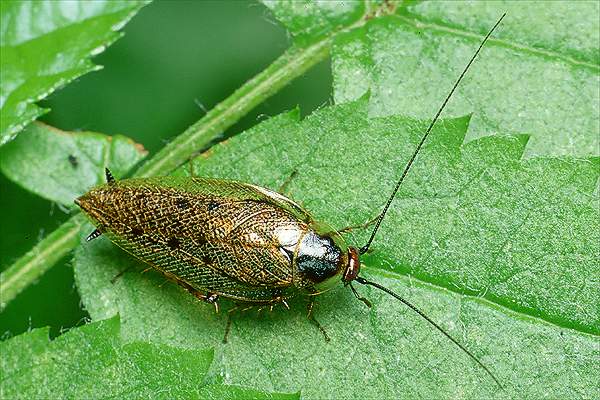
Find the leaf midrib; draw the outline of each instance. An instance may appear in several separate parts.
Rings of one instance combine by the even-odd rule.
[[[600,65],[594,64],[588,61],[581,60],[571,56],[567,56],[559,52],[525,45],[517,42],[490,36],[488,43],[508,48],[539,57],[555,59],[562,61],[572,66],[585,68],[596,73],[600,73]],[[448,33],[452,35],[473,39],[480,40],[482,35],[480,32],[476,32],[464,29],[458,29],[445,24],[432,23],[432,22],[423,20],[413,13],[407,13],[408,16],[395,14],[394,16],[404,23],[418,29],[427,29],[432,31]]]
[[[415,281],[420,285],[426,288],[431,288],[440,292],[445,291],[458,294],[464,298],[476,301],[492,309],[498,309],[507,315],[516,315],[526,319],[531,319],[566,330],[573,331],[591,337],[600,339],[600,335],[570,326],[562,324],[515,309],[478,295],[472,295],[450,289],[450,288],[422,279],[416,276],[394,272],[380,268],[363,265],[361,269],[366,270],[371,274],[374,274],[400,282],[405,279],[409,279],[411,282]]]

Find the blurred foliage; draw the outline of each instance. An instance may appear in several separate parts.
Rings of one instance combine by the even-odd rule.
[[[118,30],[149,0],[95,0],[93,4],[64,1],[29,1],[5,0],[0,3],[1,32],[0,39],[2,54],[0,62],[2,77],[0,84],[0,111],[2,115],[0,122],[0,145],[10,142],[26,125],[49,110],[38,106],[35,102],[45,98],[56,89],[89,72],[100,68],[90,61],[91,56],[101,52],[123,34]]]

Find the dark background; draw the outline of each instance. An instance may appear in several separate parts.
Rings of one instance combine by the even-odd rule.
[[[286,31],[276,23],[265,7],[255,1],[195,1],[172,0],[155,2],[142,9],[124,28],[125,36],[92,60],[105,68],[100,71],[88,74],[55,93],[40,104],[53,110],[41,120],[64,130],[90,130],[112,135],[123,134],[144,145],[151,155],[201,117],[208,110],[266,67],[289,47],[290,41]],[[22,293],[0,315],[0,336],[6,338],[36,327],[49,326],[54,337],[62,330],[85,322],[86,314],[81,306],[68,256]],[[69,217],[57,206],[26,191],[0,175],[2,222],[0,226],[0,266],[3,270]],[[303,115],[328,102],[331,96],[331,81],[330,64],[328,60],[315,67],[248,115],[224,134],[230,135],[243,131],[263,119],[300,105]]]

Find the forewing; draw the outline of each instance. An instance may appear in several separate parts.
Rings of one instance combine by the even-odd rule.
[[[235,182],[184,178],[175,179],[153,178],[141,180],[126,180],[98,188],[79,199],[81,205],[97,222],[100,229],[122,248],[169,275],[174,276],[196,288],[238,298],[251,298],[256,300],[272,298],[273,292],[290,286],[293,281],[290,255],[301,233],[305,230],[310,217],[299,206],[283,197],[270,196],[253,186]]]

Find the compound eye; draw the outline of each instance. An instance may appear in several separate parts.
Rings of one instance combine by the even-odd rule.
[[[353,281],[358,275],[360,268],[359,252],[353,247],[349,247],[348,252],[348,265],[344,273],[343,280],[346,283]]]

